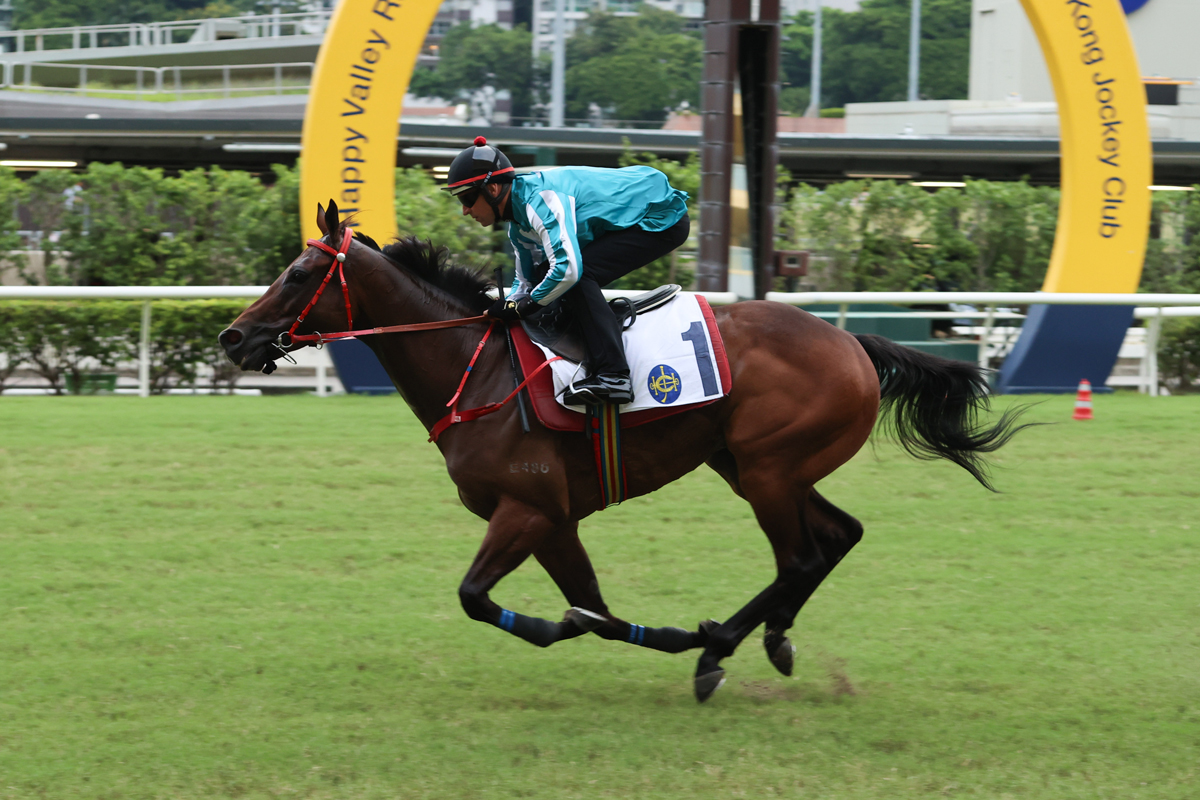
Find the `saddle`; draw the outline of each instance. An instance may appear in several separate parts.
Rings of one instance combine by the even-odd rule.
[[[522,327],[531,339],[564,359],[576,363],[586,363],[586,350],[578,320],[563,307],[563,298],[560,297],[536,313],[522,320]],[[608,302],[623,330],[633,325],[638,315],[643,314],[665,305],[681,291],[681,285],[668,284],[632,298],[620,297]]]

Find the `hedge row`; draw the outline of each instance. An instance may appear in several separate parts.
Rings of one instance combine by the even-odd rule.
[[[17,369],[31,370],[49,383],[55,394],[63,394],[69,387],[84,387],[86,374],[97,369],[110,370],[137,360],[142,308],[141,301],[32,301],[0,301],[0,393],[11,382]],[[240,372],[226,357],[215,337],[245,308],[246,302],[219,300],[185,301],[152,301],[150,343],[151,391],[161,394],[173,385],[196,385],[200,364],[213,368],[212,389],[232,389]]]
[[[36,301],[0,301],[0,394],[19,369],[31,370],[48,382],[57,395],[86,384],[85,376],[99,367],[102,372],[137,360],[142,308],[141,301]],[[196,386],[201,364],[212,368],[211,389],[231,391],[241,371],[227,359],[215,337],[245,308],[245,302],[222,300],[182,301],[152,301],[150,349],[152,393],[162,393],[172,386]],[[1164,324],[1159,350],[1161,381],[1175,392],[1192,390],[1200,379],[1200,319],[1168,319]]]

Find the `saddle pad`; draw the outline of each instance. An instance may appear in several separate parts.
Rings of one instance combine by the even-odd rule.
[[[634,325],[624,333],[624,343],[634,386],[634,402],[620,408],[622,428],[633,427],[718,400],[729,392],[732,382],[727,358],[712,309],[702,295],[682,293],[671,302],[659,309],[638,317]],[[535,412],[543,425],[554,430],[583,431],[586,415],[558,401],[578,367],[575,363],[559,360],[534,377],[528,388]],[[511,329],[523,373],[528,375],[554,354],[532,342],[518,325]],[[584,377],[580,369],[578,379]]]

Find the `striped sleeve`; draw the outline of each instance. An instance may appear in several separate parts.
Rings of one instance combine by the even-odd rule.
[[[532,290],[531,298],[541,305],[549,304],[575,285],[582,275],[574,205],[574,198],[551,190],[542,190],[525,206],[529,224],[539,237],[548,261],[548,271],[546,277]]]
[[[517,228],[515,224],[509,224],[509,240],[514,252],[514,280],[510,292],[510,297],[519,298],[529,295],[532,287],[530,278],[533,273],[532,255],[526,245],[522,243],[517,233]]]

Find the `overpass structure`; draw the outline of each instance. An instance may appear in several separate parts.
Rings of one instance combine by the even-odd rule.
[[[0,33],[0,59],[15,64],[43,62],[131,66],[174,66],[314,61],[330,20],[332,11],[318,10],[303,13],[252,15],[224,18],[163,22],[98,25],[4,31]]]
[[[252,15],[216,19],[0,31],[0,83],[12,89],[0,92],[0,143],[7,159],[101,160],[177,169],[213,165],[266,172],[272,163],[292,163],[299,154],[300,133],[307,102],[307,74],[329,26],[332,11],[318,10],[301,13]],[[798,179],[818,183],[868,176],[954,182],[967,177],[1006,180],[1028,177],[1034,183],[1055,184],[1060,180],[1059,139],[1036,137],[779,133],[779,161]],[[609,128],[486,127],[438,124],[417,116],[403,117],[397,144],[399,165],[448,165],[452,153],[480,132],[507,149],[518,166],[573,164],[614,167],[626,146],[680,159],[700,150],[700,132]],[[137,87],[169,91],[179,82],[179,69],[206,67],[228,76],[244,65],[259,65],[265,85],[259,90],[234,87],[223,96],[166,102],[92,97],[71,88],[88,82],[87,67],[138,69]],[[1200,141],[1162,140],[1154,142],[1155,182],[1188,185],[1200,182]],[[272,67],[277,80],[283,69],[305,77],[271,89]],[[28,81],[30,74],[52,78],[42,92]],[[138,93],[128,89],[108,92],[134,98]]]
[[[157,102],[0,91],[0,144],[6,147],[3,158],[122,162],[171,169],[214,165],[266,172],[273,163],[292,164],[298,156],[307,96],[300,94]],[[1035,183],[1056,184],[1059,180],[1059,140],[1044,138],[779,133],[779,161],[797,179],[821,184],[861,176],[955,182],[967,177],[1008,181],[1026,176]],[[700,132],[609,128],[488,127],[431,123],[427,117],[402,117],[396,148],[399,165],[447,166],[455,152],[479,133],[506,149],[517,166],[567,164],[615,167],[626,148],[681,159],[700,149]],[[1154,141],[1155,182],[1182,185],[1200,184],[1200,141]]]

